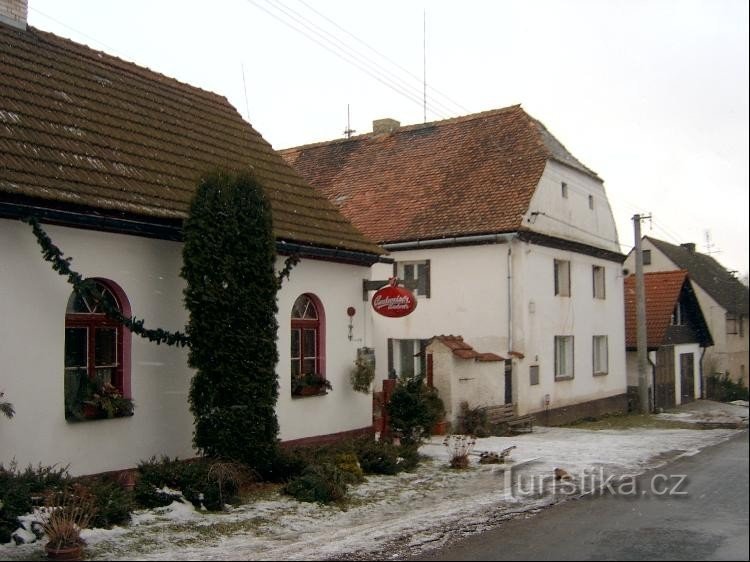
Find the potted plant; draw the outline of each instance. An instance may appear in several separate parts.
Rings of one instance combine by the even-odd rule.
[[[325,393],[326,390],[332,390],[332,385],[326,378],[319,374],[315,373],[305,373],[293,377],[292,382],[292,394],[295,396],[311,396]]]
[[[375,373],[375,369],[371,362],[367,361],[364,355],[359,355],[355,361],[352,369],[350,373],[350,381],[354,390],[361,393],[369,394],[371,385],[374,379]]]
[[[127,416],[132,415],[134,406],[132,399],[125,398],[117,388],[110,383],[105,382],[86,400],[83,401],[83,407],[84,417],[89,418],[110,418]]]
[[[48,538],[45,549],[48,558],[54,560],[81,560],[85,542],[80,535],[82,529],[87,527],[94,514],[93,498],[84,494],[77,494],[72,491],[65,491],[54,495],[48,500],[41,522],[42,529]]]

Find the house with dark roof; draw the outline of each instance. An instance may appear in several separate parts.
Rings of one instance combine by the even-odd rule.
[[[712,256],[698,252],[694,243],[673,244],[646,235],[642,239],[644,272],[663,271],[678,269],[687,270],[715,344],[707,350],[702,365],[704,377],[713,374],[728,374],[734,380],[748,384],[749,324],[750,294],[748,288]],[[635,255],[634,250],[629,253],[624,266],[631,271],[635,271]]]
[[[75,297],[69,284],[45,262],[26,218],[35,217],[78,272],[95,281],[111,306],[145,320],[147,327],[182,331],[188,319],[182,300],[182,224],[200,177],[213,170],[252,171],[270,200],[281,271],[285,257],[295,253],[302,258],[278,294],[279,399],[277,405],[281,439],[289,442],[348,435],[372,428],[372,399],[352,390],[348,377],[362,339],[363,314],[348,319],[341,311],[361,307],[362,282],[383,251],[360,232],[324,196],[314,190],[223,97],[26,25],[26,1],[0,2],[0,286],[0,387],[16,410],[16,417],[0,426],[0,463],[68,465],[74,475],[123,469],[155,455],[191,458],[193,419],[187,402],[191,378],[186,349],[153,344],[110,321],[97,306]],[[81,408],[83,382],[91,381],[135,401],[134,415],[94,421]],[[293,394],[292,376],[313,369],[332,382],[333,391],[304,399]]]
[[[396,262],[392,268],[382,264],[373,266],[373,278],[381,281],[393,276],[415,283],[418,303],[415,313],[400,319],[375,317],[372,338],[379,378],[426,370],[429,358],[423,347],[437,334],[452,334],[474,348],[503,358],[494,364],[496,378],[502,382],[502,391],[483,393],[481,406],[515,403],[517,414],[544,412],[546,421],[552,423],[626,408],[626,386],[621,255],[615,224],[602,179],[570,153],[542,124],[519,105],[441,121],[405,126],[392,119],[375,120],[372,133],[281,150],[282,156],[366,235],[388,250]],[[467,388],[467,395],[478,396]]]
[[[713,340],[689,275],[686,270],[644,273],[644,282],[648,361],[650,366],[649,383],[652,408],[658,411],[689,402],[701,397],[702,387],[701,368],[706,349],[713,345]],[[633,394],[637,394],[638,381],[636,303],[636,285],[635,274],[625,278],[625,306],[626,342],[628,369],[628,384]]]

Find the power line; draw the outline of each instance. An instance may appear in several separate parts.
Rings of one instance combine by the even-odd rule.
[[[258,4],[257,0],[246,0],[275,19],[299,33],[348,63],[356,67],[370,76],[401,95],[414,102],[422,105],[421,94],[414,91],[414,87],[394,82],[392,78],[393,73],[379,65],[380,70],[373,69],[371,60],[359,54],[349,52],[349,47],[339,39],[324,30],[318,30],[316,25],[308,23],[304,17],[279,3],[271,4],[271,0],[265,0],[274,9],[282,15],[276,14],[265,7]],[[432,110],[441,118],[449,117],[444,112]],[[300,25],[309,30],[314,36],[299,27]],[[342,44],[344,48],[340,47],[337,43]],[[412,91],[405,89],[410,87]],[[330,36],[332,40],[325,36]]]
[[[417,82],[421,83],[422,79],[414,74],[367,43],[319,11],[303,0],[296,0],[305,6],[310,10],[340,30],[345,33],[383,59],[397,68]],[[463,113],[471,113],[471,111],[435,88],[429,85],[428,90],[433,93],[438,95],[448,102],[452,104]]]

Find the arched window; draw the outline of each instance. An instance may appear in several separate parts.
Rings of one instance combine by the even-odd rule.
[[[303,294],[297,298],[292,308],[291,319],[291,361],[292,395],[308,394],[311,392],[302,392],[302,386],[315,386],[316,379],[309,375],[318,375],[321,379],[325,378],[324,369],[325,371],[324,332],[325,322],[323,309],[321,303],[313,294]],[[319,388],[320,392],[324,392],[325,388]]]
[[[128,367],[130,358],[125,356],[127,350],[129,356],[130,333],[118,322],[108,317],[104,312],[105,305],[129,316],[130,310],[123,292],[114,283],[96,279],[96,287],[103,297],[104,304],[83,298],[74,291],[70,296],[67,304],[65,320],[65,414],[67,419],[77,419],[124,416],[132,413]]]

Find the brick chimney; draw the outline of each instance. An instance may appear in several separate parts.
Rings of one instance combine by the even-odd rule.
[[[373,120],[373,134],[388,134],[393,132],[397,130],[400,126],[400,122],[390,118],[384,118],[384,119]]]
[[[28,0],[0,0],[0,23],[4,23],[22,30],[26,30],[27,26],[28,6]]]
[[[691,253],[695,253],[696,248],[696,244],[694,243],[685,243],[681,244],[681,247],[685,249],[689,252]]]

